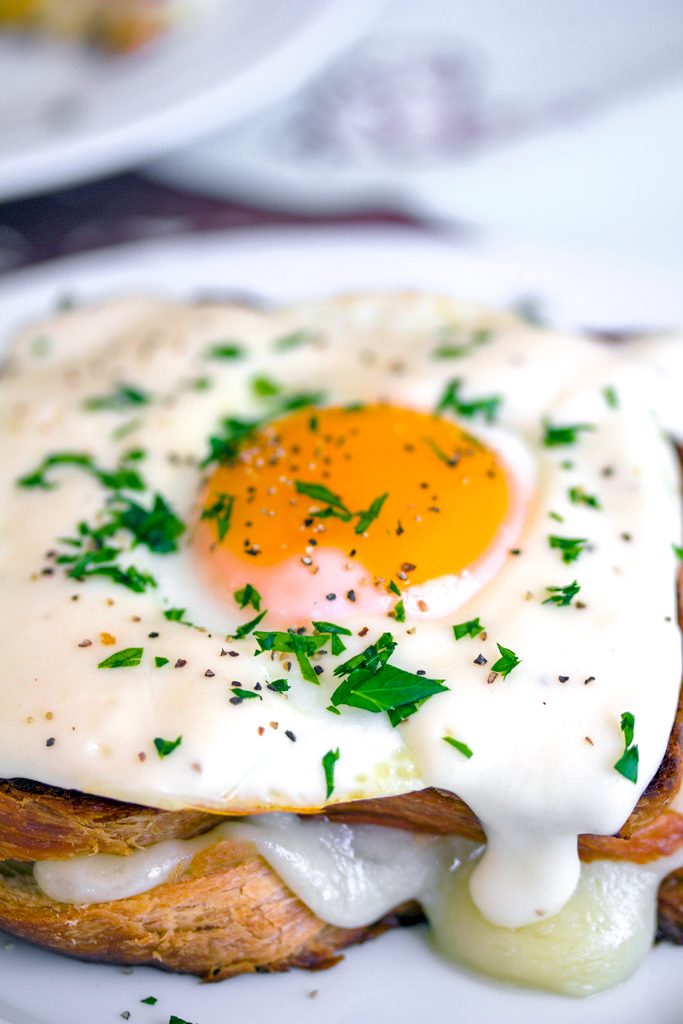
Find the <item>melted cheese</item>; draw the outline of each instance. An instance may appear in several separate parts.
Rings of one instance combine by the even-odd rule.
[[[1,598],[9,611],[0,624],[5,671],[0,682],[0,776],[24,776],[83,791],[160,807],[202,806],[233,813],[263,809],[310,810],[326,803],[322,756],[339,747],[333,800],[397,794],[431,785],[460,794],[484,823],[489,845],[471,875],[470,892],[478,909],[493,925],[517,928],[561,912],[580,878],[575,839],[580,832],[612,834],[626,818],[662,759],[675,711],[681,671],[672,542],[680,542],[679,482],[675,463],[659,423],[680,427],[672,394],[662,396],[657,373],[677,357],[669,340],[629,350],[528,328],[517,320],[432,298],[390,297],[323,304],[270,317],[240,309],[180,306],[141,300],[71,313],[25,333],[14,348],[0,391],[0,429],[4,438],[0,502]],[[264,687],[287,670],[267,654],[254,658],[255,640],[225,641],[241,617],[202,591],[187,551],[159,557],[138,548],[128,557],[158,579],[158,589],[140,596],[95,578],[82,585],[66,578],[44,557],[59,537],[72,536],[79,519],[96,517],[104,501],[99,482],[71,468],[53,470],[53,491],[18,489],[14,482],[54,450],[86,451],[110,469],[131,446],[145,449],[144,476],[186,521],[192,517],[207,440],[221,416],[264,413],[249,384],[257,373],[271,375],[288,392],[323,388],[330,402],[385,401],[431,410],[454,370],[432,355],[445,329],[466,336],[483,328],[492,333],[490,342],[473,347],[456,367],[472,393],[503,396],[496,444],[520,474],[531,472],[533,495],[518,547],[497,578],[463,604],[456,620],[481,617],[487,636],[454,642],[450,620],[399,624],[382,617],[362,619],[368,635],[349,638],[348,658],[389,627],[399,642],[393,663],[446,681],[448,687],[395,730],[383,716],[345,708],[339,717],[327,712],[336,660],[329,652],[320,658],[320,687],[308,685],[292,667],[286,696]],[[152,393],[153,401],[128,413],[86,411],[84,400],[109,392],[122,380]],[[633,712],[641,763],[636,786],[612,767],[624,749],[619,717]],[[568,449],[541,446],[542,418],[593,425]],[[548,544],[548,533],[591,539],[578,564],[565,565]],[[509,677],[489,683],[477,655],[492,665],[500,642],[523,660]],[[584,608],[543,605],[549,586],[566,585],[579,578]],[[245,345],[247,358],[224,365],[205,359],[208,346],[227,337]],[[144,660],[135,668],[102,671],[97,666],[112,650],[143,646]],[[304,326],[315,341],[286,353],[274,350],[273,339]],[[600,496],[600,512],[568,499],[572,486]],[[228,701],[233,680],[261,696],[237,706]],[[202,630],[164,619],[163,609],[180,606]],[[158,758],[152,739],[183,736],[172,755]],[[468,760],[442,741],[446,733],[459,738],[475,752]],[[619,408],[609,407],[602,390],[609,384],[619,395]],[[527,454],[514,463],[513,449],[521,443]],[[192,383],[210,376],[208,391]],[[326,604],[320,618],[335,617]],[[155,655],[170,661],[156,669]]]
[[[186,841],[166,841],[124,857],[98,855],[35,863],[34,876],[42,891],[55,900],[82,905],[133,896],[179,874],[194,854],[212,844],[227,840],[249,840],[294,893],[322,920],[342,928],[366,927],[405,901],[418,899],[426,910],[438,949],[451,958],[493,976],[574,995],[587,995],[604,989],[629,976],[649,951],[656,928],[656,891],[665,874],[683,864],[683,853],[646,866],[624,862],[596,861],[582,866],[577,890],[559,914],[518,929],[500,928],[483,919],[470,898],[468,884],[472,870],[482,855],[482,846],[457,837],[422,836],[379,826],[303,821],[294,815],[270,814],[238,822],[224,823],[202,836]]]

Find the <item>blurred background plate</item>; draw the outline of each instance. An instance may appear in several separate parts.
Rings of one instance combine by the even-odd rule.
[[[392,0],[364,39],[326,66],[301,89],[242,124],[172,154],[147,171],[167,183],[278,210],[294,210],[311,215],[388,208],[449,223],[466,222],[539,244],[620,258],[624,252],[651,264],[681,263],[683,78],[683,5],[677,0],[552,0],[419,0]]]
[[[84,47],[7,33],[0,36],[0,200],[87,179],[156,156],[218,126],[230,125],[268,103],[288,95],[325,62],[364,32],[386,0],[286,0],[220,0],[194,20],[187,20],[159,39],[131,55],[106,55]]]

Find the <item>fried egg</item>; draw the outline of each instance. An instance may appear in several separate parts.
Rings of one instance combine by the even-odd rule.
[[[676,340],[643,341],[627,348],[536,329],[514,317],[428,296],[352,297],[271,314],[240,308],[130,299],[70,312],[25,331],[12,348],[0,390],[0,426],[6,439],[0,512],[5,616],[1,625],[6,672],[1,680],[0,772],[157,807],[206,807],[224,814],[315,810],[333,802],[399,794],[429,786],[456,793],[476,812],[488,837],[467,882],[476,910],[491,925],[514,930],[560,914],[579,884],[578,834],[618,831],[662,760],[677,707],[681,670],[675,584],[680,528],[680,486],[676,459],[661,430],[680,430],[674,394],[662,394],[661,375],[681,372]]]

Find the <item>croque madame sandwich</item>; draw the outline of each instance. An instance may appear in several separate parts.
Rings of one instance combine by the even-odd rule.
[[[165,31],[190,8],[199,4],[201,0],[0,0],[0,27],[38,31],[63,38],[81,40],[107,50],[120,52],[135,50]]]
[[[450,957],[495,976],[578,995],[604,989],[634,971],[657,934],[676,943],[683,934],[683,812],[678,707],[682,660],[676,589],[681,540],[681,496],[675,441],[683,432],[678,383],[683,377],[680,338],[649,338],[615,344],[538,329],[514,317],[427,295],[357,296],[271,313],[227,305],[185,305],[139,298],[68,312],[24,331],[7,354],[0,386],[2,587],[0,727],[0,928],[75,957],[158,966],[217,980],[244,972],[330,965],[344,948],[398,924],[428,918],[437,946]]]

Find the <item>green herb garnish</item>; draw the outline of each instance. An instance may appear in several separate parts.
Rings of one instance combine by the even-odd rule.
[[[163,612],[165,618],[169,621],[174,621],[183,622],[186,611],[186,608],[169,608]]]
[[[251,583],[246,583],[244,587],[237,589],[234,593],[234,597],[240,608],[243,609],[249,606],[258,612],[261,610],[261,594],[253,587]]]
[[[113,392],[108,395],[93,397],[85,400],[82,404],[84,409],[88,411],[127,411],[133,408],[148,404],[150,400],[149,395],[138,388],[125,384],[118,384]]]
[[[378,516],[388,496],[388,493],[384,493],[373,500],[371,504],[367,510],[357,512],[358,522],[355,527],[355,534],[363,534]]]
[[[205,353],[205,358],[220,360],[234,360],[243,358],[245,354],[245,350],[243,346],[235,342],[217,342],[208,348]]]
[[[334,790],[334,774],[336,762],[339,760],[340,754],[339,747],[338,749],[329,751],[322,757],[322,765],[325,777],[326,789],[326,799],[329,799]]]
[[[331,653],[336,656],[344,652],[346,648],[340,636],[352,636],[352,631],[347,628],[325,621],[313,621],[312,625],[317,632],[329,636],[331,641]]]
[[[275,339],[272,344],[273,349],[277,351],[289,351],[305,344],[311,343],[316,339],[317,335],[310,329],[304,328],[286,334]]]
[[[614,765],[615,769],[627,779],[635,784],[638,776],[639,757],[638,746],[633,743],[634,737],[635,718],[631,712],[624,712],[621,716],[620,726],[624,739],[624,752]]]
[[[581,432],[591,431],[595,430],[595,426],[591,424],[553,425],[547,418],[543,422],[544,433],[543,440],[544,446],[549,447],[571,445],[577,442],[578,436]]]
[[[602,393],[608,406],[612,409],[617,409],[619,406],[619,398],[616,390],[613,385],[604,386]]]
[[[558,586],[549,586],[545,588],[551,596],[545,599],[542,603],[545,604],[552,603],[558,606],[569,606],[574,597],[579,593],[581,588],[575,579],[571,584],[562,587]]]
[[[260,623],[267,613],[267,609],[265,609],[252,619],[242,624],[236,629],[232,635],[233,638],[237,640],[242,639],[250,633]]]
[[[417,711],[424,701],[437,693],[447,691],[442,681],[411,673],[387,663],[396,647],[396,642],[390,633],[383,633],[376,642],[370,645],[363,651],[335,669],[334,674],[345,678],[331,696],[332,706],[345,705],[358,708],[374,713],[387,712],[391,723],[395,726]]]
[[[453,624],[453,632],[456,641],[466,637],[473,638],[483,632],[485,627],[481,625],[479,617],[459,624]]]
[[[577,560],[583,552],[588,541],[584,538],[571,538],[554,535],[550,535],[548,538],[550,548],[560,550],[562,559],[565,564],[569,564]]]
[[[149,996],[139,1001],[143,1004],[150,1005],[155,1005],[158,1001],[157,997]]]
[[[267,683],[268,688],[276,692],[284,693],[291,689],[290,685],[285,678],[280,679],[272,680]]]
[[[165,657],[159,656],[155,656],[154,661],[156,669],[162,667],[169,663],[169,659]]]
[[[602,507],[598,498],[594,495],[588,494],[581,485],[569,488],[568,494],[570,501],[575,504],[582,504],[597,510]]]
[[[255,396],[261,398],[271,398],[281,393],[281,386],[268,377],[263,375],[252,378],[251,387]]]
[[[200,516],[201,520],[211,521],[215,523],[217,536],[219,545],[223,541],[230,527],[234,505],[234,496],[220,491],[211,505],[203,509]]]
[[[435,410],[437,414],[450,410],[465,418],[471,418],[481,415],[488,424],[495,420],[502,400],[502,396],[490,396],[467,401],[461,399],[459,393],[464,381],[458,377],[448,382]]]
[[[342,498],[324,485],[313,482],[307,482],[296,480],[295,485],[296,492],[309,497],[314,501],[324,507],[319,511],[311,514],[317,517],[324,518],[333,516],[344,521],[349,521],[353,518],[353,514],[344,503]]]
[[[238,687],[232,687],[230,691],[232,695],[239,697],[241,699],[256,699],[254,698],[262,699],[262,695],[256,692]]]
[[[127,667],[137,667],[141,662],[144,648],[138,647],[132,647],[119,650],[100,662],[97,667],[111,669]]]
[[[473,752],[467,744],[452,737],[447,735],[442,737],[443,740],[462,754],[468,759],[472,757]]]
[[[491,671],[501,674],[505,678],[522,662],[514,652],[498,643],[497,646],[501,656],[491,667]]]
[[[162,758],[167,756],[173,752],[182,742],[182,736],[178,736],[174,741],[167,740],[159,737],[155,738],[153,742],[160,757]]]
[[[270,651],[284,652],[294,654],[303,677],[308,682],[319,685],[319,681],[310,661],[310,657],[317,651],[324,646],[328,639],[328,634],[310,635],[293,632],[271,632],[255,631],[254,636],[259,646],[258,654]]]

